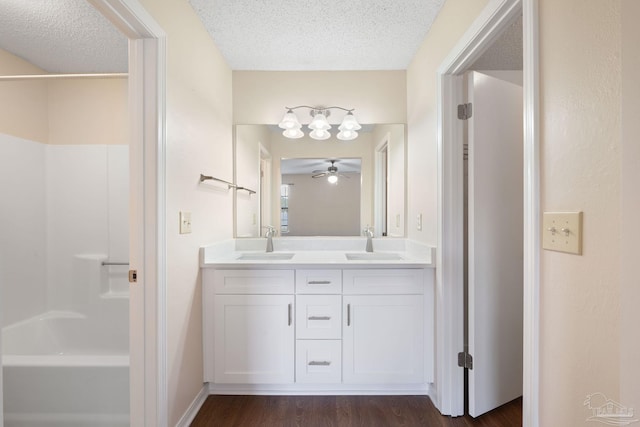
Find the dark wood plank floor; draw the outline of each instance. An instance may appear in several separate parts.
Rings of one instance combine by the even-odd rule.
[[[209,396],[191,425],[193,427],[213,426],[218,427],[390,427],[398,426],[409,427],[427,426],[432,427],[522,427],[522,399],[517,399],[476,419],[467,416],[451,418],[440,415],[428,397],[424,396]]]

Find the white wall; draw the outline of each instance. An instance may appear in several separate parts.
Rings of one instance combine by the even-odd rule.
[[[213,183],[198,184],[200,172],[231,181],[233,173],[232,138],[232,78],[231,71],[187,1],[163,0],[141,0],[142,4],[167,34],[167,148],[166,152],[167,278],[168,390],[169,396],[168,421],[171,426],[175,425],[203,387],[201,284],[198,250],[202,246],[233,237],[233,192]],[[192,212],[192,234],[179,235],[179,214],[181,210]]]
[[[488,0],[447,0],[438,15],[425,39],[419,48],[407,71],[407,104],[408,144],[407,148],[408,170],[408,219],[407,230],[409,238],[436,247],[437,239],[437,112],[436,73],[438,68],[466,30],[488,2]],[[415,220],[418,214],[423,214],[423,223],[422,232],[416,229]]]
[[[591,412],[581,404],[589,393],[601,392],[611,399],[619,401],[621,375],[637,383],[636,368],[627,372],[620,372],[620,341],[630,340],[636,349],[638,340],[635,330],[630,335],[620,336],[621,254],[621,236],[630,230],[621,229],[621,205],[634,199],[637,205],[637,181],[626,181],[623,200],[621,190],[621,60],[621,2],[605,0],[539,0],[540,19],[541,145],[541,201],[543,211],[584,211],[582,256],[546,251],[542,251],[540,286],[540,425],[584,425]],[[637,173],[625,169],[625,179],[637,180]],[[626,82],[637,88],[637,76],[634,72]],[[627,154],[635,170],[640,159],[632,157],[633,150]],[[636,27],[639,17],[635,7],[636,14],[626,17]],[[640,400],[619,403],[638,409]],[[629,321],[637,325],[638,315],[627,313]],[[634,273],[633,286],[638,287],[637,273]],[[628,41],[636,50],[638,39]],[[637,314],[638,299],[632,303]],[[634,99],[627,107],[638,106]],[[625,109],[625,114],[638,114]]]
[[[288,217],[290,236],[350,236],[359,235],[361,231],[360,224],[360,174],[349,174],[349,178],[339,177],[337,184],[330,184],[325,177],[317,178],[312,178],[310,174],[296,174],[282,175],[283,182],[291,185],[289,190]]]

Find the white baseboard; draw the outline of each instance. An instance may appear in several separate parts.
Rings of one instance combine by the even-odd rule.
[[[187,410],[176,424],[176,427],[188,427],[195,418],[206,399],[209,394],[209,389],[208,384],[203,384],[202,388],[193,401]]]
[[[346,395],[428,395],[428,384],[370,385],[358,385],[334,384],[330,385],[316,384],[283,384],[279,385],[263,384],[250,385],[244,384],[218,384],[210,383],[208,387],[209,394],[215,395],[219,394],[232,395],[288,395],[292,396],[297,395]]]

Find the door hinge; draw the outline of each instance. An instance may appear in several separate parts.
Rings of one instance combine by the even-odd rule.
[[[129,270],[128,274],[129,282],[130,283],[137,283],[137,270]]]
[[[467,120],[472,117],[472,112],[473,108],[471,103],[468,103],[464,104],[459,104],[458,107],[458,118],[461,120]]]
[[[473,359],[472,355],[467,352],[462,352],[458,353],[458,366],[467,369],[473,369]]]

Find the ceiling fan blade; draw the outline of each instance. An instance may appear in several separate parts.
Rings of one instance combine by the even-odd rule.
[[[312,174],[312,178],[319,178],[324,176],[328,174],[325,172],[321,173],[313,175]]]
[[[326,173],[326,169],[322,169],[320,170],[314,170],[310,173],[316,174],[317,173]]]

